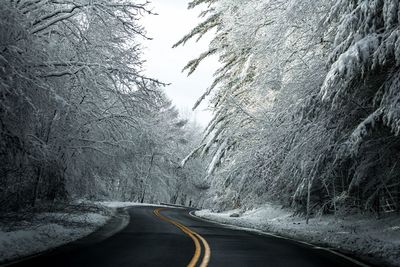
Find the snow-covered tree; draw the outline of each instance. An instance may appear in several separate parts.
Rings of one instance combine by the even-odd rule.
[[[222,66],[215,74],[215,80],[200,101],[210,94],[215,116],[206,131],[204,140],[185,162],[192,157],[210,154],[213,158],[209,167],[210,194],[215,196],[208,205],[223,206],[252,205],[260,201],[273,200],[293,205],[309,215],[316,211],[327,212],[351,208],[380,211],[383,201],[394,208],[399,206],[396,186],[398,179],[393,174],[398,172],[398,103],[399,11],[399,1],[382,0],[354,1],[295,1],[230,1],[219,0],[215,1],[194,1],[189,4],[189,9],[204,3],[208,6],[202,14],[206,19],[177,44],[182,44],[213,29],[216,33],[208,51],[189,63],[186,68],[191,73],[205,56],[218,55]],[[225,194],[227,189],[237,193]]]
[[[68,1],[27,0],[21,1],[7,0],[0,3],[0,141],[0,178],[0,201],[2,209],[15,208],[36,204],[40,199],[52,201],[71,197],[106,198],[129,200],[169,201],[176,193],[177,179],[184,177],[179,164],[186,144],[180,145],[186,133],[185,124],[164,94],[161,82],[143,75],[141,40],[146,37],[146,33],[139,23],[141,16],[152,13],[146,1],[111,0],[90,0]]]

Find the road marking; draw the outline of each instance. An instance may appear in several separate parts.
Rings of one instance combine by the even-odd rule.
[[[195,245],[195,252],[191,260],[187,266],[188,267],[195,267],[197,263],[199,260],[201,253],[201,248],[200,241],[201,241],[203,245],[205,250],[203,258],[200,267],[207,267],[211,256],[211,252],[210,247],[205,239],[200,235],[182,224],[160,214],[160,210],[165,210],[165,208],[158,208],[154,210],[154,214],[161,219],[174,225],[179,228],[179,229],[190,237],[193,241]]]
[[[203,237],[196,233],[195,232],[196,237],[198,237],[202,242],[205,249],[205,251],[203,259],[201,264],[200,267],[207,267],[210,260],[211,255],[211,251],[210,247],[207,242]]]
[[[280,239],[282,239],[304,244],[314,249],[324,250],[333,254],[337,256],[339,256],[348,260],[362,267],[371,267],[370,265],[366,264],[355,259],[333,250],[329,248],[322,247],[316,246],[310,243],[298,240],[292,238],[286,237],[256,229],[239,226],[234,225],[226,223],[223,223],[209,219],[203,218],[198,216],[194,214],[194,211],[190,211],[189,215],[200,220],[214,224],[226,227],[230,229],[251,232],[260,235],[267,236],[271,236]]]
[[[203,245],[205,250],[204,255],[202,261],[200,265],[200,267],[207,267],[211,256],[211,251],[210,247],[208,243],[202,236],[190,229],[183,225],[179,223],[176,224],[180,224],[179,225],[186,228],[187,229],[202,242]]]

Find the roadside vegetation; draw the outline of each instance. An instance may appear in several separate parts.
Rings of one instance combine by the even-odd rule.
[[[145,202],[177,202],[196,201],[196,193],[193,181],[202,176],[202,162],[194,161],[189,168],[180,169],[180,161],[188,154],[200,131],[196,125],[181,117],[163,91],[164,83],[144,75],[141,42],[148,38],[139,20],[145,15],[153,15],[148,3],[136,3],[132,1],[107,0],[93,1],[86,0],[72,1],[31,1],[7,0],[0,2],[0,211],[16,211],[43,203],[64,202],[82,198],[94,200],[109,199]]]
[[[222,66],[214,75],[215,79],[195,106],[208,97],[214,110],[214,117],[207,128],[204,138],[191,154],[192,158],[212,157],[205,180],[210,187],[208,197],[204,199],[204,205],[219,210],[241,207],[250,208],[269,201],[291,207],[308,218],[316,214],[343,213],[372,213],[378,215],[399,213],[400,207],[400,112],[400,72],[400,5],[398,0],[373,0],[359,1],[337,0],[312,1],[308,0],[288,0],[276,1],[196,0],[189,3],[189,8],[201,7],[204,20],[175,45],[184,45],[188,40],[201,38],[207,31],[215,34],[208,50],[192,61],[184,68],[190,75],[204,59],[211,56],[217,56]]]

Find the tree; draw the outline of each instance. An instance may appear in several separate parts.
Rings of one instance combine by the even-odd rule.
[[[113,199],[134,200],[140,197],[143,183],[152,184],[157,174],[161,182],[154,184],[152,199],[166,201],[173,190],[162,192],[166,184],[174,182],[179,176],[172,173],[178,164],[173,155],[178,149],[171,147],[178,142],[184,124],[179,124],[178,114],[162,91],[163,83],[143,75],[140,40],[147,37],[144,29],[137,22],[144,14],[152,14],[147,2],[137,3],[121,0],[102,0],[56,1],[36,0],[16,1],[10,0],[1,2],[0,21],[1,28],[0,45],[2,50],[0,58],[0,108],[1,162],[0,201],[3,209],[24,207],[28,205],[36,206],[38,201],[52,201],[73,198]],[[156,132],[163,128],[166,132]]]
[[[231,201],[223,208],[236,206],[237,200],[228,200],[233,194],[243,205],[250,206],[259,201],[274,200],[287,205],[292,205],[309,216],[316,211],[329,212],[341,209],[377,210],[377,204],[383,196],[391,206],[400,206],[394,192],[397,179],[392,175],[398,166],[392,159],[398,157],[397,100],[398,82],[397,78],[398,56],[398,3],[394,1],[324,1],[317,3],[307,0],[299,1],[246,1],[194,1],[189,4],[190,8],[206,3],[209,7],[203,14],[208,17],[177,44],[183,44],[189,39],[215,28],[216,33],[208,51],[185,66],[191,74],[205,56],[218,55],[222,66],[215,74],[216,79],[203,97],[212,94],[212,104],[215,116],[206,131],[206,136],[198,147],[190,156],[209,154],[214,157],[209,168],[209,177],[213,177],[209,195],[219,195],[208,204],[218,207],[219,203]],[[227,189],[237,193],[226,195]]]

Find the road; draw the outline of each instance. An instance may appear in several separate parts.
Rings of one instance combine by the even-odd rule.
[[[188,209],[147,207],[133,207],[128,209],[130,220],[129,224],[120,232],[102,241],[96,243],[77,246],[73,248],[61,249],[14,264],[14,267],[38,266],[77,267],[81,266],[112,267],[155,266],[227,266],[231,267],[242,266],[277,266],[310,267],[314,266],[333,267],[344,267],[361,266],[338,255],[297,242],[257,233],[233,229],[196,218],[190,215]]]

